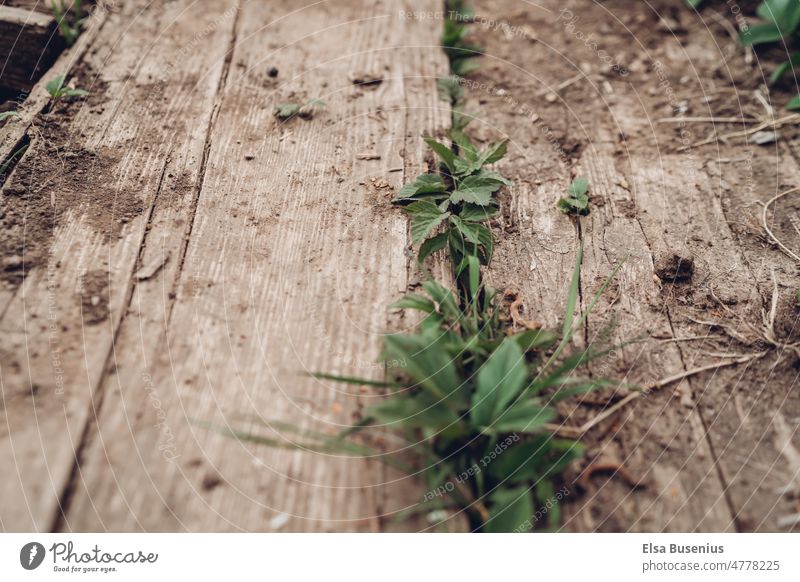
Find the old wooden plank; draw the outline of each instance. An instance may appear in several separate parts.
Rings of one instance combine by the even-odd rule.
[[[15,97],[22,93],[27,94],[41,76],[51,65],[63,47],[63,42],[56,32],[57,24],[53,17],[34,11],[6,6],[0,6],[0,84],[0,92],[7,96]]]
[[[31,148],[4,188],[4,253],[21,252],[29,270],[23,282],[6,279],[5,284],[19,286],[0,323],[3,329],[0,368],[4,419],[0,443],[0,461],[9,478],[3,479],[0,506],[3,528],[17,530],[45,530],[58,525],[62,497],[68,501],[70,484],[88,420],[97,413],[103,398],[97,387],[108,364],[113,338],[130,302],[132,274],[141,266],[140,248],[148,230],[152,208],[163,198],[191,198],[193,180],[199,175],[206,133],[232,30],[234,2],[217,3],[189,19],[175,20],[189,5],[182,1],[163,6],[128,1],[123,12],[110,16],[91,58],[84,59],[72,75],[93,94],[85,101],[55,106],[50,116],[36,118],[31,132]],[[145,25],[129,30],[130,12],[145,9],[148,18]],[[153,70],[185,82],[157,85]],[[199,39],[207,40],[207,51],[185,50]],[[161,32],[161,50],[147,52]],[[191,125],[185,125],[181,115],[191,118]],[[26,222],[16,220],[27,212]]]
[[[154,277],[137,285],[114,351],[115,368],[104,381],[107,400],[89,445],[70,509],[69,526],[80,531],[102,527],[127,530],[360,530],[421,528],[421,524],[390,524],[388,515],[420,501],[419,485],[412,478],[387,469],[379,459],[368,460],[240,443],[198,424],[205,422],[255,431],[288,442],[302,437],[291,428],[332,433],[353,422],[356,412],[378,395],[304,377],[302,372],[321,371],[380,378],[377,362],[382,336],[388,329],[387,308],[407,288],[409,267],[406,218],[388,202],[402,181],[421,172],[425,160],[422,132],[436,133],[448,123],[448,108],[436,98],[435,78],[447,69],[437,44],[440,22],[400,18],[399,10],[412,10],[411,4],[335,2],[311,5],[283,2],[245,2],[227,83],[208,152],[208,162],[185,256],[172,245],[172,257]],[[326,102],[312,118],[279,123],[272,115],[276,104],[314,99]],[[158,233],[172,229],[168,214],[157,208],[144,254],[157,260],[163,248]],[[384,78],[380,84],[358,88],[350,80],[364,71]],[[245,417],[255,415],[272,425],[270,430]]]
[[[569,224],[553,207],[573,175],[583,172],[590,180],[597,207],[582,223],[581,234],[587,242],[582,278],[582,303],[585,307],[620,260],[628,260],[591,318],[582,344],[594,344],[611,316],[618,315],[618,327],[610,339],[617,341],[671,329],[668,314],[660,308],[648,240],[637,221],[637,202],[625,188],[626,174],[614,160],[620,125],[609,112],[604,89],[586,64],[598,58],[586,47],[563,33],[557,3],[548,3],[522,11],[512,2],[494,2],[485,7],[486,17],[505,24],[501,27],[475,25],[476,37],[487,49],[483,70],[477,74],[496,95],[482,105],[491,125],[504,116],[497,111],[523,109],[528,114],[528,124],[517,123],[513,132],[550,148],[539,153],[538,166],[554,166],[538,170],[540,182],[555,174],[557,188],[539,194],[538,220]],[[631,473],[641,477],[648,487],[634,491],[622,479],[590,480],[587,492],[569,477],[565,527],[570,530],[649,531],[728,530],[731,526],[731,517],[699,414],[678,403],[688,386],[684,384],[638,402],[634,411],[614,423],[606,423],[584,439],[589,448],[589,461],[623,461]],[[625,347],[592,367],[592,374],[633,383],[651,381],[684,369],[680,352],[673,346],[651,342]],[[552,250],[533,262],[550,278],[533,282],[548,325],[553,325],[563,311],[561,303],[572,260],[562,261]],[[527,261],[506,257],[498,250],[498,259],[489,272],[504,272],[507,279],[530,279]],[[602,409],[573,406],[564,410],[572,423],[584,422]],[[534,164],[511,157],[508,164],[518,171]],[[577,95],[565,94],[575,82]],[[574,249],[577,241],[568,239],[566,247]],[[599,22],[603,19],[596,13],[589,22]],[[500,236],[499,250],[508,238]],[[583,79],[572,79],[585,71]]]
[[[733,528],[732,517],[700,414],[696,411],[690,381],[682,381],[639,400],[583,439],[589,447],[589,463],[619,463],[644,486],[638,491],[618,475],[606,481],[592,480],[592,488],[570,508],[571,516],[564,526],[585,531],[727,531]],[[589,318],[587,343],[605,342],[620,343],[639,338],[639,342],[625,346],[590,367],[595,377],[610,377],[635,386],[645,386],[688,368],[677,345],[667,340],[675,335],[670,310],[660,293],[660,283],[654,279],[654,258],[665,254],[654,250],[639,214],[644,210],[652,217],[655,209],[638,192],[642,185],[634,179],[634,193],[625,188],[631,175],[617,168],[611,148],[599,139],[583,156],[578,170],[591,184],[593,205],[590,216],[582,220],[586,254],[582,277],[583,303],[589,303],[618,264],[623,266]],[[575,416],[585,422],[603,410],[602,406],[577,411]],[[601,338],[607,330],[613,330],[609,339]]]

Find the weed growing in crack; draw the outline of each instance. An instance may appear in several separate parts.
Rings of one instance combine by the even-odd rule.
[[[484,167],[499,160],[506,154],[507,142],[503,141],[490,144],[486,149],[480,150],[474,146],[468,136],[461,130],[451,130],[450,136],[460,153],[456,154],[451,148],[432,138],[425,138],[426,142],[441,160],[441,173],[427,173],[418,177],[399,191],[393,202],[404,206],[404,210],[410,215],[412,243],[419,246],[418,260],[422,263],[431,253],[447,247],[454,267],[460,272],[465,268],[468,257],[474,257],[483,265],[488,265],[492,255],[494,244],[492,232],[484,223],[496,215],[499,207],[495,194],[502,186],[512,184],[499,173],[488,170]],[[441,224],[445,227],[435,234]]]
[[[309,99],[305,104],[287,103],[277,105],[274,110],[274,114],[276,118],[282,121],[287,121],[297,116],[305,119],[309,119],[313,117],[317,108],[324,107],[325,103],[317,99]]]
[[[466,37],[468,32],[467,24],[471,21],[474,15],[470,7],[462,0],[447,0],[445,4],[447,9],[441,40],[442,47],[448,58],[451,72],[455,75],[465,76],[476,70],[479,66],[475,59],[483,53],[482,48],[469,42]]]
[[[583,452],[578,441],[554,437],[548,424],[556,417],[555,404],[563,399],[613,384],[605,380],[581,376],[577,373],[587,362],[607,354],[610,350],[585,349],[567,353],[573,336],[582,329],[591,307],[579,319],[576,315],[582,252],[580,248],[567,297],[564,324],[560,333],[537,328],[513,334],[501,321],[499,295],[482,285],[475,261],[468,266],[472,300],[462,308],[453,291],[430,279],[422,284],[424,294],[407,295],[392,307],[420,312],[423,318],[414,332],[387,336],[384,347],[384,361],[404,362],[382,382],[314,373],[314,378],[351,384],[379,386],[392,393],[371,408],[357,425],[335,437],[305,432],[301,441],[288,444],[256,433],[219,428],[222,432],[246,441],[317,451],[375,457],[392,466],[423,478],[427,491],[415,511],[428,513],[435,509],[465,513],[474,531],[505,532],[531,529],[523,527],[540,506],[548,503],[547,526],[556,527],[560,521],[558,507],[552,507],[554,485],[560,473]],[[358,435],[372,428],[391,428],[405,435],[404,452],[385,452],[358,442]],[[427,504],[437,497],[435,506]],[[274,431],[275,423],[266,423]]]
[[[46,84],[46,89],[54,101],[57,101],[63,98],[69,98],[84,97],[90,94],[88,91],[81,89],[65,86],[65,78],[62,74],[55,77]]]
[[[58,24],[59,31],[62,37],[68,45],[72,45],[76,41],[80,34],[86,18],[83,13],[81,0],[74,0],[71,7],[72,13],[70,16],[70,7],[65,5],[64,0],[51,0],[51,7],[54,16]]]
[[[800,3],[793,0],[764,0],[757,7],[756,14],[761,21],[752,25],[741,22],[739,36],[742,46],[752,46],[782,42],[787,46],[795,46],[800,38]],[[790,54],[789,59],[780,64],[772,73],[769,80],[770,86],[778,83],[785,74],[792,70],[800,64],[800,52],[796,51]],[[800,109],[800,94],[789,101],[785,109]],[[704,0],[685,0],[689,6],[696,9],[702,4]]]
[[[557,203],[557,208],[562,212],[566,214],[573,214],[583,216],[588,215],[590,211],[588,193],[589,185],[586,179],[578,177],[573,180],[568,189],[566,197],[560,199]]]
[[[383,359],[388,374],[383,382],[316,372],[315,379],[381,388],[389,393],[356,424],[334,437],[257,419],[269,429],[300,433],[301,439],[273,438],[254,431],[215,427],[240,441],[321,452],[373,457],[424,480],[427,491],[415,509],[402,513],[436,513],[444,522],[458,512],[467,515],[472,530],[492,532],[529,531],[538,507],[546,507],[547,527],[555,527],[561,522],[554,487],[564,469],[583,453],[578,441],[556,437],[556,402],[615,383],[579,374],[585,364],[618,348],[568,349],[610,281],[610,276],[581,315],[577,317],[583,245],[579,248],[566,301],[563,326],[559,333],[532,325],[518,334],[503,313],[502,296],[484,284],[481,269],[489,265],[494,249],[494,237],[486,222],[499,213],[498,191],[512,182],[487,167],[505,157],[508,141],[495,142],[482,149],[476,146],[464,131],[472,117],[463,112],[464,90],[458,78],[474,68],[478,49],[466,41],[466,25],[472,14],[460,0],[449,0],[442,41],[454,75],[437,80],[438,92],[453,107],[450,146],[432,138],[424,138],[439,160],[436,171],[422,174],[398,191],[393,201],[410,216],[410,232],[421,270],[430,254],[446,248],[455,279],[455,290],[428,278],[422,285],[422,293],[406,295],[391,307],[417,313],[422,317],[412,332],[390,335],[384,340]],[[370,445],[369,430],[387,428],[402,434],[405,446],[394,452]],[[588,209],[587,184],[575,181],[569,207],[579,212]],[[290,119],[301,112],[297,104],[285,104],[275,111],[279,118]]]

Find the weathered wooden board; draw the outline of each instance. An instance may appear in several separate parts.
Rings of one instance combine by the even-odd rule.
[[[448,107],[436,97],[435,79],[447,70],[438,39],[442,20],[408,15],[438,11],[438,3],[227,1],[192,11],[189,0],[157,5],[143,1],[126,2],[76,51],[70,81],[92,93],[88,100],[53,105],[48,114],[36,115],[47,100],[40,83],[33,96],[37,106],[0,131],[0,151],[30,139],[30,147],[1,191],[0,240],[4,261],[0,279],[0,468],[0,526],[3,530],[128,531],[375,531],[428,528],[426,521],[394,522],[391,515],[420,501],[419,483],[373,459],[239,442],[208,426],[249,430],[290,445],[307,429],[332,434],[353,422],[378,393],[310,379],[302,372],[319,371],[379,378],[383,370],[376,365],[383,333],[412,324],[386,310],[415,281],[405,216],[389,204],[395,189],[427,167],[421,134],[440,133],[448,124]],[[593,344],[613,317],[615,341],[647,336],[589,367],[591,374],[640,385],[737,354],[771,350],[762,360],[699,374],[632,403],[587,434],[588,458],[569,475],[564,529],[576,531],[784,531],[797,487],[800,404],[795,363],[797,265],[764,239],[759,205],[798,181],[796,144],[761,149],[726,144],[679,154],[680,130],[656,122],[685,98],[695,116],[717,114],[719,104],[704,93],[709,80],[725,79],[714,40],[701,34],[654,37],[665,9],[687,31],[693,25],[668,7],[632,9],[620,0],[582,5],[580,25],[569,26],[558,2],[479,1],[475,36],[488,52],[466,86],[477,140],[511,139],[501,171],[514,181],[494,227],[498,248],[487,278],[492,287],[519,289],[527,319],[558,327],[580,236],[587,241],[580,289],[582,310],[617,263],[626,261],[574,346]],[[553,206],[575,173],[590,178],[593,211],[577,225]],[[778,233],[792,245],[800,219],[798,198],[786,198],[768,217]],[[758,335],[776,283],[779,295],[773,349],[763,341],[736,341],[712,320],[749,339]],[[694,258],[694,274],[677,283],[653,277],[661,260],[674,254]],[[322,99],[312,117],[280,122],[272,116],[275,104]],[[573,402],[560,409],[572,427],[603,411],[604,391],[595,404]],[[383,451],[403,445],[388,431],[369,442]],[[580,480],[580,471],[595,460],[607,466],[600,474]],[[356,86],[352,79],[381,76],[379,84]],[[749,116],[762,105],[741,101]],[[608,60],[628,66],[624,76]],[[698,140],[708,127],[691,127]],[[584,42],[593,31],[601,42]]]
[[[21,94],[27,94],[36,82],[49,67],[63,47],[63,43],[57,32],[57,21],[51,16],[27,9],[4,6],[0,6],[0,92],[15,98]]]
[[[149,6],[148,17],[141,27],[128,29],[128,22],[146,3],[128,2],[103,30],[91,58],[77,67],[72,76],[92,94],[86,101],[54,106],[49,116],[35,118],[31,146],[3,189],[3,247],[6,254],[19,253],[28,277],[4,276],[3,287],[17,289],[2,318],[0,377],[3,394],[3,420],[0,438],[0,463],[10,469],[1,485],[0,518],[6,530],[45,530],[60,526],[60,504],[69,499],[87,425],[101,407],[104,396],[98,389],[113,359],[113,340],[128,308],[133,286],[132,274],[140,268],[142,242],[148,232],[154,207],[164,198],[189,199],[201,168],[207,133],[232,33],[235,11],[233,2],[218,3],[188,19],[175,20],[186,8],[186,2]],[[207,41],[207,51],[186,51],[198,38]],[[153,71],[170,75],[171,84],[158,84]],[[163,33],[158,51],[148,52],[159,32]]]
[[[387,307],[406,290],[409,274],[407,220],[389,201],[403,180],[420,172],[424,163],[423,133],[436,133],[449,123],[449,107],[436,97],[435,78],[447,70],[443,54],[436,46],[440,23],[401,19],[398,11],[413,9],[407,4],[340,2],[303,6],[288,1],[243,3],[229,67],[211,129],[201,188],[193,206],[174,208],[175,201],[154,208],[139,264],[159,264],[168,251],[170,258],[153,276],[136,284],[111,357],[114,366],[103,379],[104,407],[90,430],[65,527],[78,530],[376,530],[396,527],[383,517],[419,502],[420,491],[414,479],[386,469],[381,462],[240,443],[200,424],[206,422],[248,430],[288,441],[301,438],[292,428],[333,433],[354,421],[354,414],[377,395],[302,376],[311,370],[380,378],[382,371],[376,364],[383,334],[388,330]],[[312,118],[278,122],[272,115],[277,103],[324,100]],[[381,84],[359,88],[351,80],[364,72],[382,77]],[[174,233],[177,220],[190,233],[185,250]],[[271,430],[243,417],[255,415],[274,425]]]
[[[505,133],[526,155],[517,157],[513,146],[503,170],[515,180],[512,208],[533,207],[519,223],[519,233],[500,233],[496,260],[490,270],[490,278],[521,287],[528,315],[551,327],[559,325],[579,239],[572,221],[557,210],[554,203],[563,195],[572,175],[579,174],[589,178],[597,208],[581,222],[581,235],[586,240],[581,282],[583,310],[620,260],[626,263],[590,317],[586,336],[578,339],[578,345],[597,344],[611,317],[619,323],[609,341],[617,342],[649,332],[670,332],[667,314],[647,304],[656,302],[658,291],[647,241],[633,213],[632,195],[617,184],[625,181],[613,162],[612,119],[590,103],[576,107],[544,99],[564,78],[564,67],[557,61],[558,39],[547,38],[548,46],[533,42],[527,34],[507,35],[477,26],[476,35],[488,53],[474,86],[482,103],[481,122]],[[684,531],[698,528],[719,531],[728,529],[731,519],[698,414],[678,405],[674,388],[641,401],[609,431],[609,422],[587,436],[589,461],[620,462],[649,486],[635,494],[623,479],[591,480],[588,491],[572,477],[568,482],[566,529],[582,531],[667,530]],[[656,380],[682,368],[677,347],[651,342],[624,347],[591,368],[596,376],[611,376],[632,384]],[[552,28],[552,13],[534,9],[524,14],[514,11],[518,3],[508,2],[493,5],[517,31]],[[603,408],[574,406],[564,409],[569,424],[581,424]],[[517,255],[518,249],[539,243],[540,253]],[[533,191],[525,187],[538,182],[546,184]],[[556,242],[549,241],[555,232],[563,233]]]

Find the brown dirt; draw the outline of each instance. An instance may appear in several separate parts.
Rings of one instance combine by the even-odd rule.
[[[46,260],[55,230],[66,213],[81,215],[98,235],[108,240],[118,237],[124,225],[143,210],[143,203],[137,192],[118,189],[115,174],[119,154],[114,148],[103,147],[93,150],[73,145],[85,142],[72,123],[82,107],[96,107],[105,87],[87,67],[82,66],[73,75],[76,87],[92,87],[95,95],[83,100],[61,100],[37,117],[28,134],[29,146],[4,185],[0,202],[0,248],[5,256],[11,258],[0,272],[0,279],[17,285],[31,269]]]

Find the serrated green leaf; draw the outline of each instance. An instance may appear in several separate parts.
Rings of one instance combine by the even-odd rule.
[[[472,163],[478,160],[478,152],[471,140],[464,132],[457,130],[451,130],[449,134],[454,143],[459,147],[459,152],[466,162]],[[459,162],[458,158],[456,161],[458,171]],[[464,162],[462,159],[462,165]]]
[[[459,181],[457,189],[451,193],[450,200],[453,203],[460,203],[465,202],[482,206],[489,205],[493,200],[492,194],[498,190],[503,186],[503,182],[495,178],[484,175],[479,175],[475,176],[468,176]]]
[[[447,191],[447,186],[443,178],[437,174],[427,173],[419,176],[412,182],[404,185],[393,200],[394,203],[413,200],[418,196],[422,194],[428,194],[441,192],[444,193]]]
[[[481,153],[480,158],[480,165],[489,164],[496,162],[505,156],[507,149],[508,140],[503,140],[503,141],[491,144],[490,144],[488,148]]]
[[[420,246],[417,259],[421,264],[431,254],[444,248],[447,244],[448,238],[448,232],[443,232],[425,240]]]
[[[456,157],[450,148],[432,138],[425,138],[424,140],[433,151],[440,157],[451,172],[455,172],[455,161]]]
[[[489,206],[483,206],[466,203],[464,203],[461,210],[458,215],[464,222],[483,222],[494,217],[498,214],[499,210],[497,207]]]
[[[460,219],[458,215],[451,215],[450,219],[451,223],[455,226],[465,239],[472,243],[477,245],[480,244],[480,236],[479,236],[476,223],[466,223]]]
[[[412,242],[415,246],[419,244],[432,233],[435,228],[450,216],[450,212],[442,212],[437,205],[425,200],[421,200],[413,203],[405,208],[406,212],[412,216],[411,223],[411,228]]]

